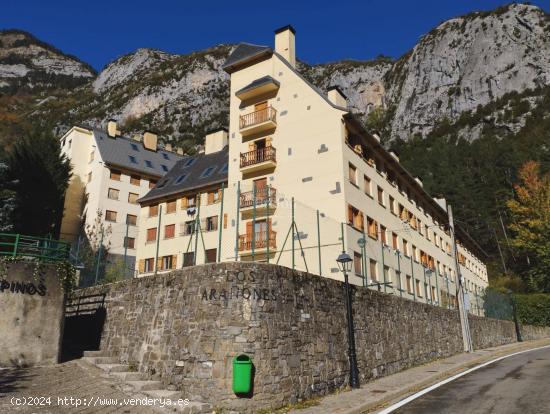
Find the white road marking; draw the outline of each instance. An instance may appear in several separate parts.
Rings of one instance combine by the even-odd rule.
[[[377,414],[387,414],[391,413],[397,409],[440,387],[461,377],[482,368],[486,366],[502,360],[508,358],[521,354],[546,348],[550,348],[550,344],[546,346],[544,346],[521,351],[500,357],[489,361],[469,369],[444,380],[420,391],[406,398],[383,410],[378,412]]]

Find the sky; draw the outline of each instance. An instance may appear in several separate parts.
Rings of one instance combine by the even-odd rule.
[[[421,36],[445,20],[474,11],[493,9],[509,2],[494,0],[368,0],[338,1],[283,0],[227,1],[216,0],[202,1],[172,0],[97,0],[93,1],[65,0],[0,0],[0,29],[16,28],[28,31],[66,53],[72,54],[99,70],[116,58],[144,47],[158,49],[173,53],[185,54],[220,44],[247,42],[272,46],[274,29],[290,24],[296,29],[296,48],[298,58],[310,64],[323,63],[345,59],[368,60],[381,54],[397,58],[412,48]],[[540,0],[530,2],[550,12],[550,0]]]

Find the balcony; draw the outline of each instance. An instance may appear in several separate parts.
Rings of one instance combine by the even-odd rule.
[[[274,107],[269,106],[269,107],[262,109],[240,116],[240,123],[239,121],[241,135],[245,136],[274,129],[277,126],[276,121],[277,112]]]
[[[280,86],[279,82],[270,76],[264,76],[264,77],[257,79],[251,83],[241,89],[234,94],[243,101],[271,94],[276,94]]]
[[[268,233],[267,231],[255,232],[254,242],[253,239],[252,234],[245,234],[239,236],[239,240],[238,249],[241,255],[247,256],[252,254],[252,247],[254,244],[254,254],[259,256],[267,254],[268,246],[270,251],[270,255],[276,251],[276,232],[272,230]]]
[[[241,153],[240,158],[240,169],[242,173],[247,173],[254,172],[266,169],[271,169],[276,167],[276,149],[271,146],[258,149],[245,153]]]
[[[263,187],[256,190],[256,199],[254,204],[254,192],[252,191],[244,192],[240,194],[240,209],[243,215],[243,218],[250,218],[254,213],[254,208],[257,216],[261,216],[266,214],[270,214],[274,212],[277,205],[276,190],[271,187]]]

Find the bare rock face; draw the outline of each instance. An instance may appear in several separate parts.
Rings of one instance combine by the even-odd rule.
[[[73,86],[85,83],[96,76],[95,71],[88,65],[73,57],[67,55],[47,44],[40,41],[28,33],[15,30],[0,31],[0,92],[8,92],[12,91],[17,92],[48,88],[57,88],[61,86]]]
[[[386,77],[387,103],[394,112],[392,126],[392,138],[400,137],[406,139],[414,134],[427,134],[441,118],[457,119],[462,112],[473,110],[479,105],[485,105],[509,92],[542,86],[550,84],[550,16],[536,6],[513,4],[488,13],[476,13],[446,21],[424,37],[413,50],[398,61]]]

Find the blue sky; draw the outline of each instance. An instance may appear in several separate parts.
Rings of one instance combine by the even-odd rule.
[[[398,57],[414,46],[419,37],[446,19],[477,10],[489,10],[507,2],[492,0],[398,0],[388,1],[361,0],[329,2],[304,0],[200,1],[174,0],[109,0],[82,1],[74,0],[0,0],[0,29],[15,28],[26,30],[66,52],[75,55],[99,70],[112,60],[141,47],[155,48],[175,53],[187,53],[222,43],[237,43],[241,41],[269,45],[273,44],[273,29],[292,23],[297,32],[297,53],[299,58],[309,63],[320,63],[349,58],[365,60],[381,54]],[[540,0],[530,2],[550,12],[550,0]]]

